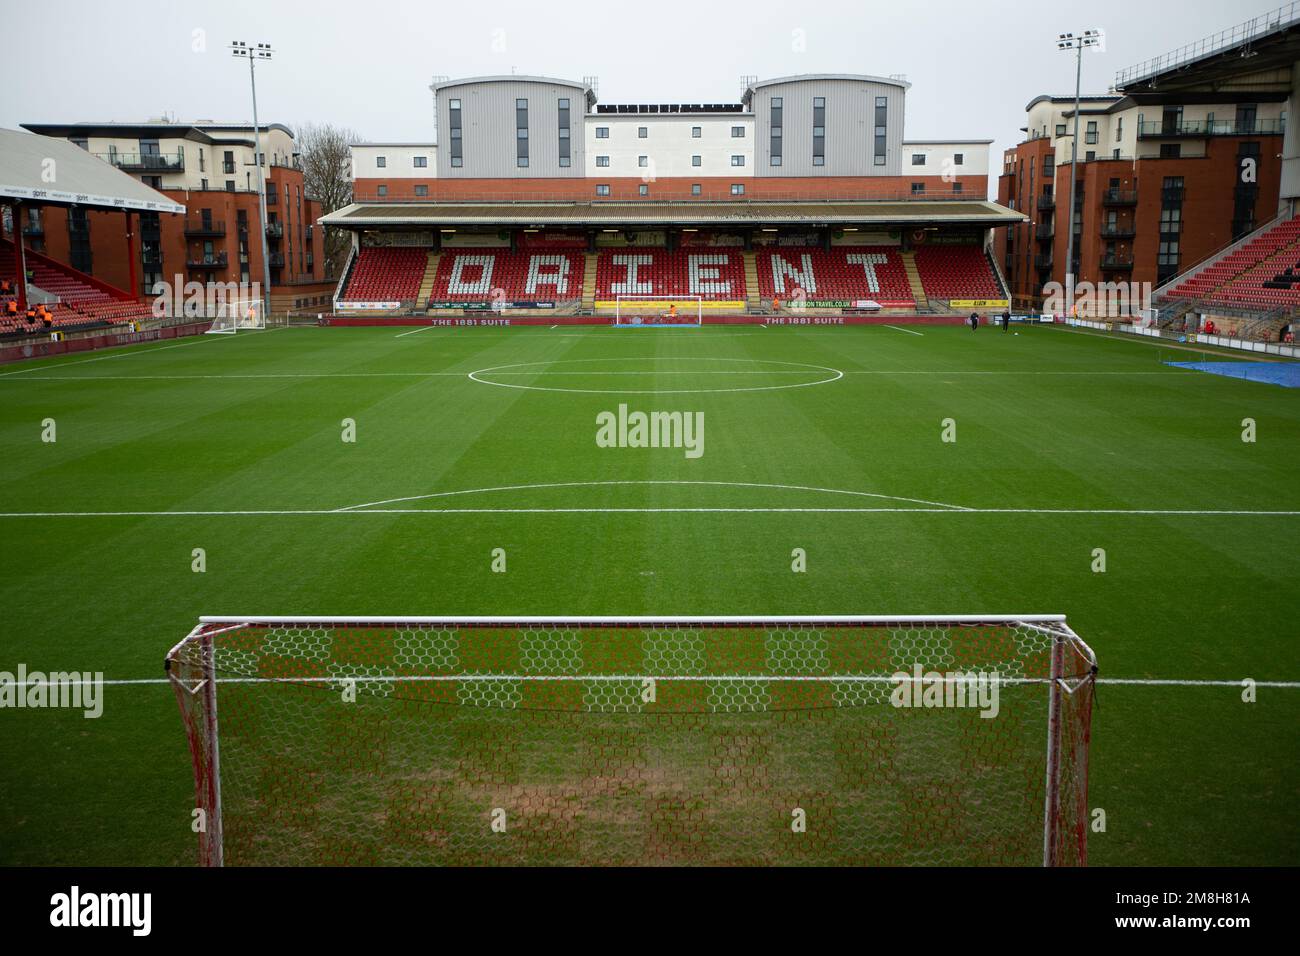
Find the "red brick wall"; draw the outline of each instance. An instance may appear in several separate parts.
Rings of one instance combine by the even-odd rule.
[[[499,201],[508,200],[638,200],[642,180],[637,177],[610,177],[606,178],[450,179],[401,179],[361,178],[354,181],[355,202],[443,200]],[[812,200],[825,198],[902,199],[911,198],[911,183],[924,182],[927,195],[949,195],[954,189],[940,177],[734,177],[661,178],[649,183],[649,200],[730,200],[732,183],[745,185],[744,199],[791,200]],[[962,188],[962,197],[982,201],[988,197],[987,176],[963,176],[956,179]],[[596,197],[596,184],[610,185],[610,197]],[[415,195],[415,185],[427,186],[428,196]],[[691,196],[691,184],[701,185],[701,197]],[[387,185],[387,197],[379,198],[377,186]]]
[[[164,190],[167,197],[187,207],[187,214],[159,214],[162,278],[171,283],[178,272],[188,281],[238,282],[240,278],[237,219],[238,210],[244,210],[249,227],[248,248],[250,281],[262,282],[262,252],[257,230],[259,219],[257,193],[247,192]],[[300,282],[320,283],[325,281],[323,228],[315,223],[322,213],[317,202],[303,198],[300,211],[293,199],[294,186],[302,192],[302,172],[274,166],[267,175],[277,192],[276,204],[267,206],[268,220],[273,211],[286,226],[279,250],[286,256],[280,284],[273,283],[272,293],[282,286],[287,289]],[[125,291],[131,288],[123,211],[88,211],[91,243],[91,274]],[[226,224],[226,235],[210,237],[214,253],[227,253],[227,269],[189,271],[185,265],[188,257],[201,258],[205,239],[185,236],[185,220],[200,220],[204,209],[210,209],[212,222]],[[45,207],[42,214],[45,254],[63,263],[71,263],[71,242],[67,227],[68,211],[57,207]],[[312,225],[313,268],[308,275],[305,266],[305,226]],[[139,215],[132,216],[136,257],[141,249]],[[290,206],[285,209],[284,184],[290,185]],[[288,249],[293,243],[292,274]],[[137,282],[144,270],[137,265]],[[270,252],[276,251],[268,239]]]
[[[1275,217],[1279,199],[1280,183],[1279,137],[1210,138],[1205,158],[1106,160],[1080,164],[1083,195],[1079,282],[1124,281],[1157,284],[1163,183],[1166,177],[1183,177],[1185,191],[1179,272],[1187,270],[1231,242],[1235,205],[1235,187],[1239,177],[1238,150],[1243,141],[1262,143],[1255,220],[1260,225]],[[1028,195],[1029,167],[1023,164],[1015,177],[1004,175],[999,178],[999,202],[1016,198],[1033,204],[1017,206],[1039,223],[1044,216],[1035,206],[1042,189],[1042,158],[1050,148],[1050,140],[1037,140],[1020,144],[1015,153],[1026,163],[1037,163],[1033,196]],[[1136,239],[1114,241],[1117,254],[1132,253],[1134,269],[1102,273],[1100,262],[1108,242],[1100,235],[1111,208],[1103,200],[1114,179],[1117,189],[1137,192],[1138,206],[1117,206],[1118,224],[1136,226]],[[1064,284],[1069,222],[1069,165],[1058,168],[1054,183],[1057,200],[1052,281]],[[1040,297],[1036,271],[1023,265],[1026,247],[1039,252],[1032,226],[1016,226],[1016,267],[1008,276],[1015,296]],[[996,243],[1001,263],[1005,264],[1006,236],[1000,233]]]

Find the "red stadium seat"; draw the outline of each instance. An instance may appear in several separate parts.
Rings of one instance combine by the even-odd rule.
[[[806,302],[852,302],[870,300],[886,307],[913,308],[915,301],[899,249],[895,247],[851,246],[835,246],[829,252],[815,247],[787,247],[761,250],[756,255],[760,297],[791,302],[801,294]]]
[[[698,247],[670,252],[665,249],[627,247],[601,251],[597,262],[596,299],[610,302],[620,295],[698,296],[705,301],[738,302],[746,299],[746,288],[743,251],[733,247]]]
[[[359,250],[340,301],[353,302],[412,302],[417,298],[426,267],[429,249],[409,247],[370,247]]]
[[[452,248],[443,250],[430,299],[436,302],[500,302],[505,303],[554,302],[581,299],[585,265],[584,251],[570,248],[553,248],[514,252],[504,249],[482,248]]]
[[[975,246],[946,246],[934,245],[919,247],[915,253],[915,261],[926,297],[940,301],[965,300],[1005,300],[1007,295],[982,248]]]

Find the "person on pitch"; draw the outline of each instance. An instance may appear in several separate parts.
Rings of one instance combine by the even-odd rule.
[[[968,323],[973,332],[978,330],[979,322],[979,314],[973,311],[969,318]]]
[[[1008,332],[1011,319],[1011,315],[1008,309],[1001,315],[1001,326],[1004,333]]]

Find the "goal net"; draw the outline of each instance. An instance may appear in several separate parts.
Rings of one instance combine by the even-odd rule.
[[[232,334],[241,330],[266,329],[266,322],[262,301],[255,299],[250,300],[239,300],[221,304],[217,309],[217,313],[212,325],[207,331],[210,334]]]
[[[519,865],[1082,865],[1086,863],[1088,750],[1096,662],[1092,653],[1060,617],[969,618],[446,618],[358,619],[209,617],[168,653],[167,665],[191,748],[202,864]]]
[[[702,326],[703,300],[702,296],[680,295],[630,295],[620,294],[616,296],[614,325],[619,326],[646,327],[685,326]]]

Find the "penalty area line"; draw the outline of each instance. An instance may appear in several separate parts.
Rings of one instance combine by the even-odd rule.
[[[886,325],[883,327],[915,336],[923,336],[923,333],[918,332],[908,329],[892,325]]]

